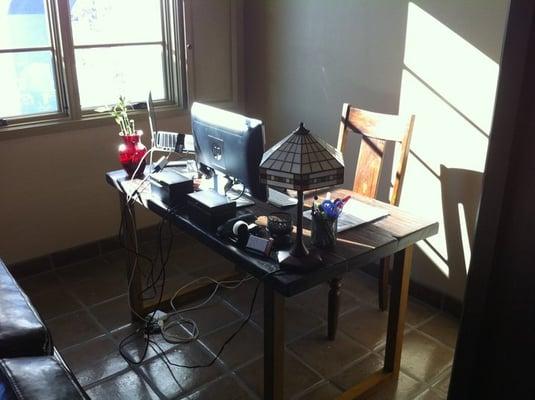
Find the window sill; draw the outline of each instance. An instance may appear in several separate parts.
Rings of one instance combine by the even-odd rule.
[[[114,124],[111,116],[107,113],[84,116],[81,119],[75,120],[68,117],[60,117],[53,119],[38,122],[24,123],[8,126],[0,127],[0,141],[30,136],[47,134],[72,130],[77,130],[105,126],[110,126]],[[173,106],[161,106],[156,109],[156,117],[159,119],[163,118],[180,117],[188,116],[190,112],[186,109]],[[147,117],[147,110],[138,110],[128,113],[134,118]]]

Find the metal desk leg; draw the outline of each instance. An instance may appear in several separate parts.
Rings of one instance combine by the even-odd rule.
[[[391,294],[387,334],[384,369],[385,372],[392,372],[394,379],[399,375],[404,329],[405,318],[408,299],[409,282],[412,260],[413,246],[409,247],[394,254],[394,263],[391,278]]]
[[[139,265],[134,269],[136,257],[131,251],[126,251],[126,270],[127,280],[130,284],[128,292],[130,304],[132,308],[131,315],[132,321],[138,321],[139,319],[136,313],[143,317],[144,314],[143,303],[140,297],[142,281],[141,280]],[[136,246],[135,237],[135,211],[133,203],[130,207],[130,213],[125,206],[126,202],[126,196],[121,192],[119,193],[120,205],[120,212],[125,214],[123,215],[125,226],[125,244],[128,249],[134,250]]]
[[[284,360],[284,297],[273,290],[273,288],[266,285],[264,289],[264,399],[269,400],[282,400],[283,396]]]

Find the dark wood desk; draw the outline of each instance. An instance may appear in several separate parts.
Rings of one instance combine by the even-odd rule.
[[[388,210],[388,216],[374,223],[364,225],[339,234],[336,247],[328,251],[320,251],[325,265],[315,271],[304,274],[267,275],[264,280],[264,398],[278,400],[283,398],[284,358],[284,305],[285,297],[291,297],[305,290],[340,276],[352,269],[360,267],[389,255],[394,255],[394,263],[391,278],[391,302],[390,300],[384,367],[341,395],[339,399],[355,399],[387,380],[396,379],[399,374],[405,316],[407,303],[413,244],[438,232],[438,223],[425,221],[388,204],[360,196],[345,190],[334,190],[332,196],[339,197],[349,194],[360,200]],[[150,194],[150,190],[142,190],[140,203],[163,218],[171,220],[175,225],[235,263],[240,269],[260,278],[264,277],[267,273],[280,270],[275,258],[269,259],[257,258],[219,238],[211,231],[191,221],[188,217],[186,210],[171,211],[168,206]],[[122,181],[125,187],[133,182],[125,182],[126,178],[125,173],[121,170],[106,173],[107,182],[119,190],[122,205],[126,197],[118,183]],[[242,210],[259,215],[268,215],[272,212],[281,210],[265,203],[257,202],[257,204]],[[305,240],[309,239],[308,221],[304,220]],[[140,292],[140,286],[131,288],[131,294]]]

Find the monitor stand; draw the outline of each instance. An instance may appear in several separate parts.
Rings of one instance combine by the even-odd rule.
[[[255,204],[254,200],[253,200],[248,196],[244,193],[244,194],[240,196],[242,190],[237,190],[231,189],[226,193],[226,197],[231,201],[235,201],[236,203],[236,207],[239,208],[251,206]],[[238,198],[239,195],[240,197]]]
[[[245,193],[240,196],[241,190],[231,189],[225,194],[228,200],[236,202],[236,207],[239,208],[247,207],[251,206],[255,204],[254,200],[253,200],[248,196]],[[213,177],[213,187],[215,191],[221,194],[224,194],[223,186],[222,184],[227,179],[222,176],[217,175],[217,172]]]

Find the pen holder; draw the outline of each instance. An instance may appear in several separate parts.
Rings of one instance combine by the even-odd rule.
[[[311,227],[311,244],[318,248],[332,248],[336,244],[337,228],[337,223],[338,219],[330,217],[326,215],[316,214],[312,214]]]

